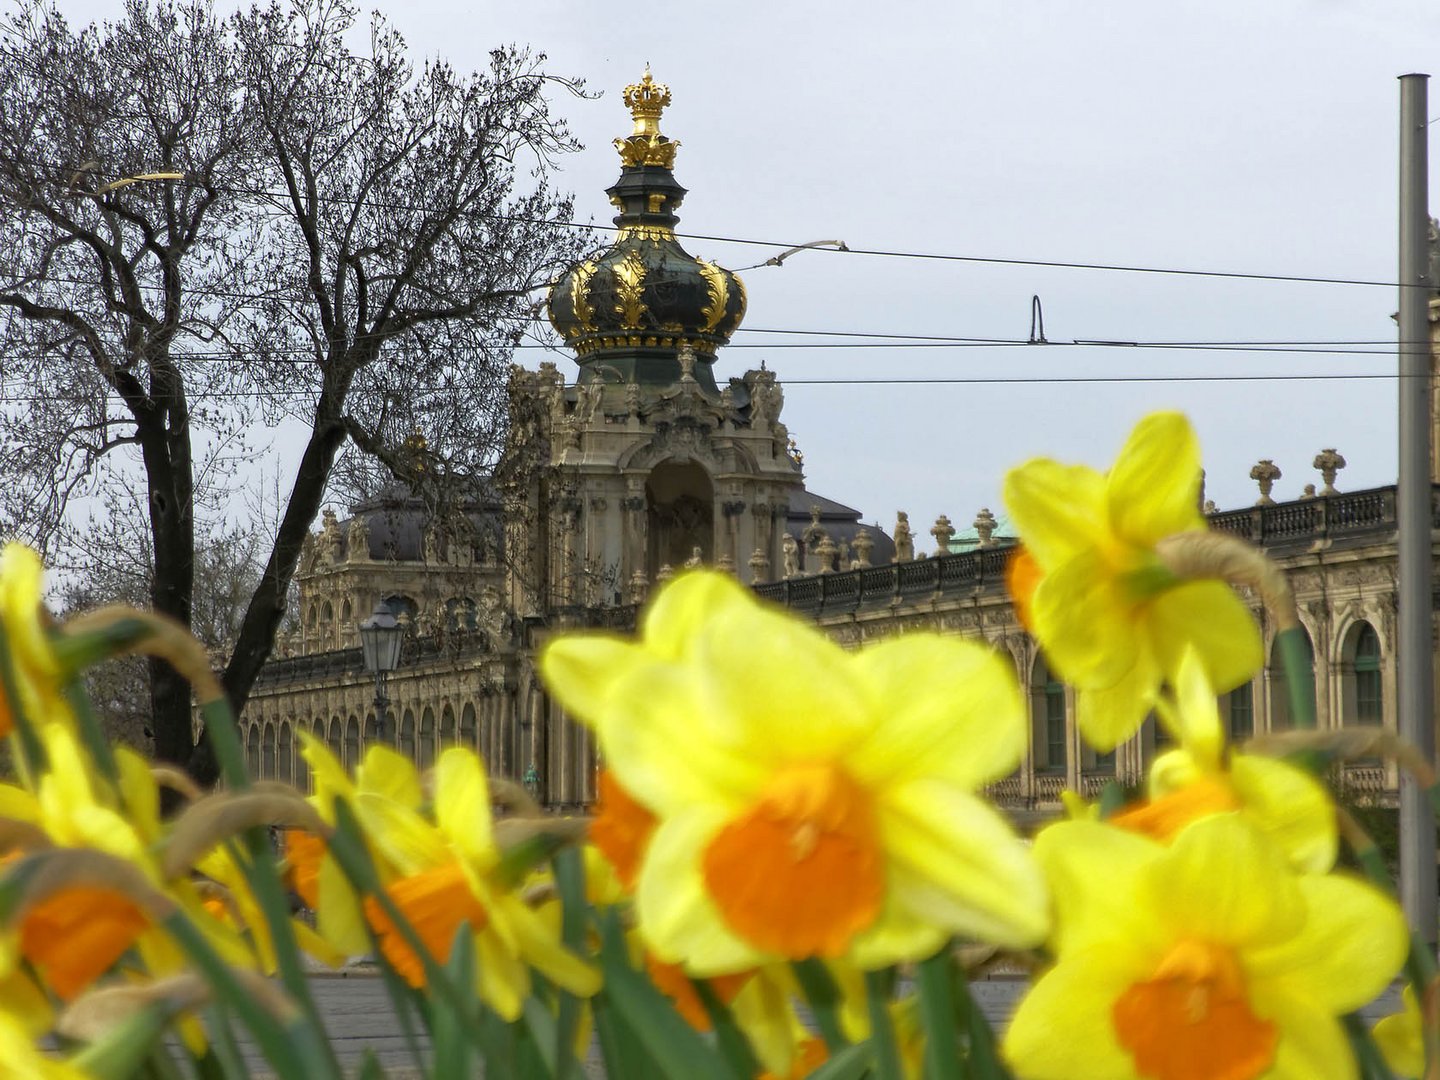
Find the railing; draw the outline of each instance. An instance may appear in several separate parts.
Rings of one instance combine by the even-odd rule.
[[[1021,787],[1021,777],[1017,774],[1013,774],[986,786],[986,792],[990,797],[998,802],[1010,801],[1017,802],[1022,798]]]
[[[753,586],[759,596],[817,617],[952,595],[971,595],[1002,588],[1006,564],[1016,548],[1012,542],[988,548],[842,572],[811,575]],[[1272,505],[1208,514],[1210,528],[1237,535],[1263,547],[1313,543],[1318,540],[1392,532],[1396,529],[1395,487],[1385,487]],[[1440,529],[1440,487],[1432,494],[1432,521]]]
[[[1263,546],[1306,542],[1372,532],[1387,532],[1396,529],[1395,487],[1386,487],[1211,514],[1208,518],[1211,529],[1237,535]],[[1432,493],[1432,522],[1440,528],[1440,508]]]
[[[1042,802],[1059,802],[1061,792],[1065,786],[1065,775],[1061,773],[1044,773],[1035,775],[1035,792],[1036,800]]]

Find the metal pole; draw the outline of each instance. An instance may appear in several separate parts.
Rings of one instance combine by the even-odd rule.
[[[1430,452],[1430,362],[1428,304],[1435,285],[1428,277],[1427,74],[1401,75],[1399,214],[1399,382],[1398,577],[1398,723],[1400,736],[1413,744],[1428,762],[1435,757],[1432,622],[1432,572]],[[1437,940],[1436,831],[1432,811],[1424,792],[1408,774],[1402,773],[1400,785],[1400,894],[1410,924],[1433,949]]]

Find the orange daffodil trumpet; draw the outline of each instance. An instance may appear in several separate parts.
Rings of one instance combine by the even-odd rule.
[[[1156,703],[1162,717],[1179,736],[1180,746],[1156,758],[1149,775],[1147,799],[1112,816],[1111,823],[1167,841],[1192,820],[1217,812],[1238,810],[1283,850],[1296,870],[1324,874],[1333,867],[1337,849],[1336,811],[1323,786],[1310,774],[1287,762],[1245,753],[1227,746],[1219,715],[1217,697],[1194,650],[1187,650],[1180,666],[1174,701],[1164,696]]]
[[[931,954],[955,933],[1018,948],[1038,943],[1048,930],[1048,899],[1036,864],[997,812],[974,794],[979,787],[1012,771],[1024,750],[1023,704],[1012,672],[998,656],[974,643],[917,633],[849,654],[814,629],[769,608],[727,575],[700,571],[683,575],[661,592],[645,618],[640,642],[578,634],[553,641],[541,656],[542,675],[560,703],[596,729],[608,767],[634,800],[657,819],[636,878],[639,929],[656,956],[699,976],[731,973],[786,959],[843,957],[867,970]]]
[[[1109,473],[1037,458],[1011,471],[1005,479],[1005,501],[1025,545],[1009,575],[1017,606],[1057,672],[1078,688],[1077,721],[1084,738],[1101,751],[1111,750],[1138,730],[1162,684],[1175,681],[1186,644],[1193,646],[1213,686],[1222,693],[1247,680],[1263,661],[1259,633],[1247,609],[1227,585],[1217,580],[1183,580],[1157,554],[1157,546],[1168,537],[1206,528],[1198,506],[1201,467],[1197,440],[1187,420],[1179,413],[1155,413],[1138,423]]]
[[[1407,932],[1399,906],[1366,884],[1333,875],[1296,874],[1282,851],[1238,812],[1202,818],[1183,828],[1169,845],[1097,822],[1071,821],[1043,830],[1035,851],[1054,888],[1056,908],[1055,963],[1021,1003],[1005,1039],[1005,1052],[1018,1076],[1038,1080],[1351,1080],[1358,1073],[1339,1017],[1378,997],[1397,973],[1406,954]]]

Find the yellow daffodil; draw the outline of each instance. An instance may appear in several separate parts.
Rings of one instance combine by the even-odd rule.
[[[542,672],[553,693],[572,713],[596,728],[606,763],[625,790],[657,820],[636,879],[640,931],[656,956],[699,976],[733,973],[788,959],[843,956],[867,969],[930,954],[953,933],[1014,947],[1035,944],[1048,929],[1048,904],[1039,871],[1001,816],[974,794],[979,787],[1012,771],[1025,747],[1023,707],[1013,673],[996,655],[974,643],[922,634],[899,638],[849,654],[811,627],[767,607],[727,575],[696,571],[676,578],[647,613],[640,642],[581,635],[557,639],[541,655]]]
[[[68,718],[69,712],[58,690],[59,663],[51,646],[45,626],[47,617],[43,604],[43,567],[39,554],[22,544],[11,541],[0,550],[0,628],[5,635],[15,682],[11,689],[30,722],[36,724],[59,718]],[[8,734],[15,724],[7,694],[0,693],[0,736]]]
[[[0,1070],[8,1080],[86,1080],[86,1074],[77,1067],[60,1060],[36,1047],[24,1021],[0,1009]]]
[[[1323,786],[1310,774],[1288,763],[1227,748],[1215,694],[1196,653],[1188,649],[1179,670],[1173,709],[1165,699],[1157,703],[1179,736],[1179,747],[1158,757],[1150,772],[1148,797],[1142,804],[1122,811],[1111,818],[1112,823],[1166,841],[1191,821],[1205,814],[1239,810],[1286,853],[1297,870],[1322,873],[1333,868],[1337,847],[1337,825],[1334,807]]]
[[[530,967],[571,992],[587,997],[599,988],[598,972],[563,947],[542,918],[524,899],[495,876],[502,856],[493,833],[489,787],[479,758],[469,750],[453,747],[443,752],[435,768],[434,824],[409,803],[409,794],[420,790],[413,766],[398,754],[367,762],[367,791],[356,795],[357,813],[369,839],[396,873],[384,889],[436,962],[446,963],[457,932],[474,933],[480,997],[508,1021],[518,1018],[530,988]],[[426,985],[424,965],[375,898],[366,899],[365,912],[388,962],[414,987]],[[386,790],[402,795],[396,800],[382,793]]]
[[[1382,1018],[1373,1028],[1373,1037],[1388,1066],[1396,1075],[1407,1079],[1420,1077],[1425,1072],[1425,1049],[1421,1014],[1412,986],[1407,984],[1402,993],[1402,1012]]]
[[[1009,574],[1016,602],[1058,673],[1078,688],[1077,719],[1082,735],[1100,751],[1110,750],[1138,730],[1162,683],[1174,680],[1187,641],[1196,649],[1214,686],[1223,693],[1249,678],[1262,662],[1261,642],[1252,617],[1227,585],[1215,580],[1181,580],[1165,568],[1155,546],[1169,536],[1206,527],[1197,507],[1201,465],[1197,441],[1186,419],[1178,413],[1156,413],[1139,422],[1109,473],[1039,458],[1011,471],[1005,479],[1005,500],[1025,548]]]
[[[1353,1080],[1356,1065],[1338,1018],[1375,998],[1398,972],[1407,951],[1407,930],[1397,904],[1366,884],[1334,875],[1295,874],[1280,850],[1238,813],[1202,817],[1182,830],[1169,845],[1097,822],[1064,822],[1045,829],[1036,841],[1036,853],[1054,889],[1057,928],[1052,944],[1057,961],[1020,1003],[1004,1042],[1005,1052],[1016,1074],[1029,1080],[1256,1080]]]

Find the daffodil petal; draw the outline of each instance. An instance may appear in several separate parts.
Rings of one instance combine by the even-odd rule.
[[[1224,746],[1224,735],[1220,721],[1216,693],[1200,656],[1193,647],[1187,647],[1182,654],[1175,685],[1178,706],[1179,736],[1187,751],[1206,767],[1219,770]]]
[[[1268,948],[1250,950],[1246,967],[1257,980],[1299,983],[1296,991],[1334,1015],[1352,1011],[1377,998],[1399,971],[1408,949],[1408,933],[1400,906],[1366,883],[1331,875],[1302,875],[1295,878],[1304,900],[1304,909],[1292,924],[1293,933]]]
[[[1135,734],[1140,728],[1151,707],[1161,679],[1159,670],[1147,652],[1137,656],[1135,665],[1116,683],[1108,687],[1080,689],[1076,701],[1076,723],[1084,740],[1099,752],[1108,752]]]
[[[598,970],[564,947],[540,917],[513,894],[505,894],[494,901],[499,910],[493,917],[507,923],[511,928],[521,956],[552,981],[573,994],[588,997],[600,988],[601,979]]]
[[[647,610],[642,625],[644,648],[660,659],[677,661],[687,655],[702,630],[719,611],[737,607],[746,608],[755,606],[755,598],[731,575],[702,572],[683,572],[662,588]]]
[[[1325,788],[1314,776],[1289,763],[1248,754],[1233,754],[1230,763],[1231,784],[1238,795],[1247,815],[1284,850],[1296,868],[1309,873],[1326,873],[1334,866],[1338,844],[1335,808]]]
[[[1303,899],[1282,852],[1237,813],[1224,813],[1202,818],[1185,827],[1148,869],[1142,885],[1143,907],[1162,914],[1166,921],[1190,934],[1213,942],[1251,947],[1285,938],[1306,915]],[[1216,874],[1217,866],[1227,866],[1227,873]]]
[[[1354,1080],[1358,1073],[1351,1045],[1335,1015],[1326,1011],[1306,996],[1273,989],[1253,988],[1251,994],[1251,1002],[1257,1016],[1276,1024],[1283,1034],[1276,1047],[1275,1060],[1265,1080]]]
[[[377,743],[370,746],[356,771],[355,786],[357,790],[380,796],[412,809],[418,809],[423,801],[420,779],[414,762],[391,747]]]
[[[1391,1070],[1399,1076],[1409,1078],[1419,1078],[1425,1069],[1425,1051],[1421,1019],[1412,987],[1407,985],[1403,992],[1403,1007],[1401,1012],[1382,1018],[1371,1031],[1375,1041]]]
[[[942,778],[962,788],[973,789],[1009,774],[1019,762],[1025,750],[1024,707],[1012,665],[993,651],[970,641],[925,634],[895,637],[854,654],[851,661],[857,681],[867,689],[874,710],[886,717],[854,754],[851,771],[868,785],[883,786],[917,775]]]
[[[541,676],[552,693],[571,715],[592,727],[598,725],[605,714],[605,707],[615,686],[637,661],[659,658],[650,656],[642,647],[615,637],[597,634],[575,634],[557,638],[548,643],[540,654],[538,664]]]
[[[601,727],[602,746],[609,766],[629,793],[645,807],[662,814],[698,801],[713,802],[735,809],[745,806],[763,784],[766,774],[761,763],[748,753],[749,747],[714,729],[723,722],[698,687],[694,674],[671,664],[654,662],[633,667],[607,709],[612,715]]]
[[[529,995],[530,984],[529,970],[488,926],[475,935],[477,988],[481,998],[507,1022],[517,1020],[522,1012],[524,998]],[[463,926],[460,932],[471,932]]]
[[[355,797],[356,809],[370,841],[403,876],[409,876],[448,861],[447,846],[440,832],[415,811],[370,793],[362,793]]]
[[[1176,678],[1186,647],[1192,647],[1201,660],[1215,693],[1224,693],[1251,679],[1263,664],[1263,646],[1255,619],[1229,586],[1219,581],[1190,581],[1165,591],[1150,603],[1147,626],[1150,642],[1167,676]]]
[[[705,703],[713,717],[727,719],[736,739],[747,741],[751,750],[783,762],[827,757],[867,735],[874,721],[854,680],[850,655],[812,626],[754,603],[732,605],[711,613],[694,646],[694,664],[705,677]]]
[[[1039,867],[999,813],[982,799],[935,780],[912,781],[887,792],[880,807],[882,835],[893,860],[908,870],[913,879],[901,896],[911,911],[924,912],[942,928],[1004,946],[1027,947],[1041,942],[1050,930],[1047,890]]]
[[[849,964],[860,972],[880,969],[904,960],[911,960],[933,955],[952,935],[931,919],[925,900],[935,894],[935,885],[928,879],[919,877],[905,866],[891,865],[889,891],[877,922],[856,936],[847,955]],[[914,910],[906,900],[901,898],[907,898],[914,903]],[[862,1012],[864,999],[862,986],[861,996]]]
[[[1108,477],[1106,496],[1109,524],[1116,534],[1137,547],[1150,547],[1169,535],[1202,527],[1203,523],[1199,510],[1201,461],[1198,441],[1187,419],[1178,412],[1158,412],[1145,417],[1135,426]]]
[[[455,747],[443,751],[436,766],[435,803],[436,823],[450,843],[474,862],[489,866],[495,861],[494,843],[491,825],[491,802],[488,784],[478,758],[471,750]]]
[[[1121,682],[1137,665],[1137,655],[1146,643],[1142,635],[1134,599],[1126,595],[1114,574],[1110,572],[1098,550],[1089,550],[1076,555],[1045,576],[1036,589],[1031,608],[1037,638],[1045,643],[1047,655],[1058,672],[1081,689],[1107,688]]]
[[[653,952],[662,962],[683,964],[688,973],[701,977],[733,973],[755,967],[767,958],[728,929],[705,888],[700,868],[700,855],[725,821],[704,805],[674,815],[662,823],[653,837],[637,885],[636,899],[641,932]]]
[[[1003,1054],[1015,1072],[1029,1080],[1136,1080],[1133,1060],[1116,1039],[1111,1012],[1115,1001],[1126,988],[1145,975],[1143,965],[1137,966],[1126,951],[1103,946],[1080,951],[1042,976],[1020,1002],[1003,1039]]]
[[[1146,913],[1137,909],[1134,900],[1147,865],[1156,856],[1158,845],[1152,840],[1095,820],[1060,821],[1041,830],[1032,849],[1048,883],[1055,906],[1055,945],[1063,952],[1087,950],[1123,938],[1139,945],[1154,938],[1158,929]]]
[[[1008,473],[1004,482],[1004,498],[1008,511],[1026,546],[1042,569],[1048,573],[1052,568],[1100,540],[1105,504],[1105,479],[1098,471],[1085,466],[1067,466],[1049,459],[1034,459]]]

